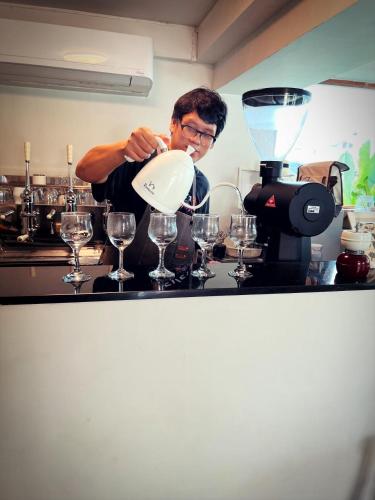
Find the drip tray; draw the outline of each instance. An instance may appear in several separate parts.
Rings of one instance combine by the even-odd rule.
[[[73,263],[71,249],[67,246],[30,246],[24,247],[12,245],[11,247],[3,246],[0,249],[0,266],[12,264],[19,265],[65,265]],[[87,246],[80,249],[80,261],[81,265],[98,265],[100,261],[103,245],[96,245],[94,246]]]

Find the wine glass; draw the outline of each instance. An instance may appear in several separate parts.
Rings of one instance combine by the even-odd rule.
[[[212,247],[216,240],[219,232],[219,216],[212,214],[193,214],[192,219],[192,237],[194,241],[198,243],[202,250],[202,258],[200,267],[192,272],[192,276],[200,278],[210,278],[215,276],[215,273],[209,269],[206,263],[206,257],[207,251]]]
[[[93,230],[91,220],[91,214],[86,212],[61,212],[61,226],[60,233],[61,237],[72,249],[74,257],[74,268],[72,272],[64,276],[63,277],[64,282],[79,282],[88,281],[91,277],[91,276],[82,272],[80,267],[79,258],[79,250],[92,238]]]
[[[235,214],[231,216],[231,220],[229,236],[237,248],[238,254],[238,265],[234,270],[228,273],[231,276],[237,278],[244,278],[251,277],[252,273],[246,269],[246,267],[243,262],[243,253],[245,248],[255,241],[257,233],[256,226],[256,215]]]
[[[150,221],[148,229],[148,237],[158,246],[159,254],[159,263],[157,268],[149,273],[150,277],[155,279],[162,278],[172,278],[176,275],[164,267],[164,258],[165,250],[168,245],[175,240],[177,233],[176,214],[167,214],[155,212],[150,213]]]
[[[123,212],[109,212],[107,220],[107,233],[111,243],[119,250],[119,264],[118,269],[108,274],[109,278],[120,281],[123,281],[134,277],[134,273],[126,271],[123,266],[123,253],[125,249],[133,240],[135,236],[136,226],[135,216],[133,213]]]

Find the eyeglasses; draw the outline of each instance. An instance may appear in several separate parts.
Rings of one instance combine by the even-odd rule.
[[[190,139],[194,139],[198,134],[199,136],[201,145],[205,147],[209,147],[210,146],[214,143],[216,139],[213,135],[203,132],[200,131],[190,125],[185,124],[181,124],[181,126],[182,132],[185,138]]]

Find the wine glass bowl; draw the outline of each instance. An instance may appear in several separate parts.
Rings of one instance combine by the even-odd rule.
[[[107,233],[112,245],[118,249],[119,253],[119,262],[118,269],[109,273],[108,277],[114,280],[123,281],[134,277],[134,273],[125,270],[123,266],[123,255],[124,251],[132,242],[135,236],[136,226],[135,216],[133,213],[123,212],[109,212],[107,219]]]
[[[91,276],[82,272],[80,267],[79,258],[79,250],[92,238],[93,232],[91,218],[91,214],[86,212],[61,212],[61,224],[60,235],[64,242],[70,246],[73,252],[74,258],[74,268],[72,272],[63,277],[64,282],[81,282],[88,281],[91,277]]]
[[[149,276],[154,279],[167,278],[172,278],[176,275],[164,266],[164,258],[166,247],[176,239],[177,235],[177,231],[176,214],[167,214],[156,212],[151,212],[150,217],[150,221],[148,229],[148,235],[152,242],[158,247],[159,255],[159,260],[158,267],[149,273]]]
[[[197,269],[192,271],[192,276],[202,279],[214,277],[215,273],[207,267],[206,259],[207,251],[212,248],[217,239],[219,231],[219,216],[214,214],[193,214],[192,219],[192,239],[199,245],[202,250],[202,258],[200,267]]]
[[[231,217],[231,221],[229,235],[230,238],[236,246],[238,254],[238,264],[236,268],[228,273],[231,276],[237,278],[247,278],[252,276],[252,273],[248,270],[243,262],[243,253],[245,248],[255,241],[257,235],[256,222],[256,216],[245,214],[233,214]]]

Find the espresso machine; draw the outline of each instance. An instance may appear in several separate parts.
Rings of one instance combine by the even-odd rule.
[[[261,159],[260,166],[261,183],[255,184],[244,200],[244,207],[247,212],[257,216],[258,243],[263,245],[265,249],[264,262],[307,262],[311,260],[311,237],[322,233],[331,223],[335,214],[335,202],[332,193],[323,184],[316,182],[287,182],[282,179],[282,171],[285,166],[284,160],[296,141],[304,124],[311,93],[300,88],[267,88],[249,91],[243,94],[242,101],[247,125]]]

